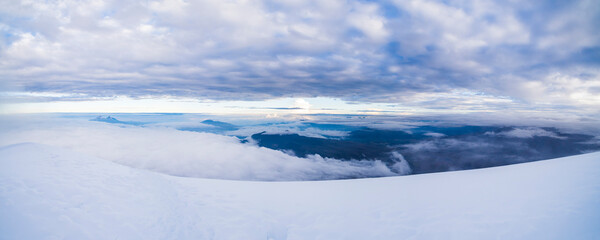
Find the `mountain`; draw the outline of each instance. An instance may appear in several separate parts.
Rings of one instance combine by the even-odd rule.
[[[252,182],[176,177],[128,167],[73,151],[40,144],[26,143],[0,148],[0,239],[499,239],[595,239],[600,233],[600,152],[542,161],[483,169],[396,177],[329,181],[295,182]]]
[[[384,144],[378,143],[364,143],[360,142],[335,139],[327,139],[301,136],[297,134],[266,134],[263,132],[252,135],[251,138],[257,142],[259,146],[273,149],[284,150],[292,150],[296,156],[304,157],[311,154],[318,154],[325,157],[348,160],[353,159],[377,159],[389,162],[391,157],[390,148]]]
[[[214,126],[219,128],[222,130],[228,131],[237,130],[238,128],[238,127],[232,124],[225,122],[217,121],[208,119],[201,122],[201,123]]]
[[[122,121],[110,116],[105,117],[101,116],[97,116],[96,118],[90,119],[90,121],[94,121],[110,123],[117,124],[122,124],[138,126],[140,126],[146,124],[142,122],[130,121]]]

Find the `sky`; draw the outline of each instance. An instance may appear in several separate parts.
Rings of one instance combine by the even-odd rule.
[[[249,1],[196,0],[132,1],[65,1],[0,0],[0,113],[47,112],[184,112],[276,114],[280,112],[304,114],[309,113],[410,114],[419,113],[520,112],[564,113],[600,119],[600,4],[593,0],[557,1],[482,1],[457,0],[435,1],[336,1],[263,0]]]

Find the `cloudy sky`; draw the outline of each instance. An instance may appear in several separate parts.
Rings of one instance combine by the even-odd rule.
[[[218,0],[70,1],[0,0],[0,112],[73,111],[178,111],[185,112],[210,111],[237,112],[236,108],[296,111],[300,113],[342,110],[346,112],[405,112],[516,111],[570,112],[595,117],[600,115],[600,6],[596,0],[564,1],[482,1],[458,0],[436,1],[382,1]]]

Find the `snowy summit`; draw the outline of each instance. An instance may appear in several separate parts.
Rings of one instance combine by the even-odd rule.
[[[176,177],[123,166],[101,159],[54,147],[30,143],[6,146],[0,150],[0,224],[1,239],[593,239],[600,235],[600,152],[530,163],[476,170],[371,179],[304,182],[253,182]]]

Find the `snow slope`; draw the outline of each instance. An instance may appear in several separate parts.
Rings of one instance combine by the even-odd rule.
[[[310,182],[254,182],[175,177],[145,170],[136,169],[68,150],[32,143],[26,143],[0,148],[0,239],[598,239],[600,232],[600,152],[551,160],[485,169],[385,178]]]

